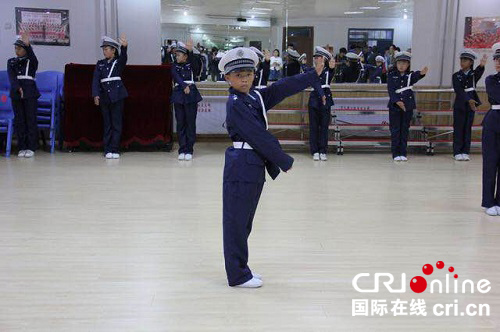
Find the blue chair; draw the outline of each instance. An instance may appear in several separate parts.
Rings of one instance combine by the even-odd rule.
[[[50,147],[50,152],[54,153],[55,148],[56,126],[58,122],[56,118],[59,110],[60,96],[60,88],[58,82],[60,73],[48,71],[46,72],[41,72],[36,75],[36,83],[41,95],[38,101],[37,123],[39,129],[49,129]]]
[[[64,85],[64,73],[56,71],[45,71],[42,75],[52,75],[57,76],[57,81],[58,89],[56,102],[55,115],[55,126],[56,136],[59,140],[59,146],[62,150],[63,142],[62,127],[61,125],[63,116],[64,106],[64,97],[63,93]],[[40,98],[39,103],[40,105]]]
[[[10,157],[12,141],[13,133],[14,129],[13,126],[14,114],[10,98],[8,92],[6,93],[0,90],[0,132],[7,132],[6,153],[6,157]]]

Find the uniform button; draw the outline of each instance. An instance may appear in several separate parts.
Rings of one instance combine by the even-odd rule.
[[[110,92],[110,90],[107,91]]]

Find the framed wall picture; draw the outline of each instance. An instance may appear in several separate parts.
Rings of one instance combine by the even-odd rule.
[[[465,17],[464,42],[464,47],[474,49],[490,49],[495,43],[500,42],[500,17]]]
[[[31,42],[36,45],[70,46],[69,10],[55,9],[27,8],[15,7],[16,27],[16,32],[18,36],[24,31],[29,32]]]

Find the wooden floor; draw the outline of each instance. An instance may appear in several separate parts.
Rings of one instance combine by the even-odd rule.
[[[298,331],[500,331],[500,217],[487,217],[481,208],[481,155],[473,155],[471,162],[454,162],[449,155],[412,156],[407,164],[393,164],[388,153],[355,153],[347,151],[344,156],[331,155],[329,162],[313,162],[307,153],[293,153],[296,163],[290,173],[267,182],[256,217],[250,243],[250,267],[265,277],[262,289],[236,289],[227,287],[223,265],[221,217],[222,213],[221,189],[224,144],[198,144],[194,162],[177,162],[175,153],[136,152],[124,154],[119,161],[106,161],[97,153],[38,153],[33,160],[0,157],[0,331],[72,332],[87,331]],[[408,283],[413,276],[422,276],[422,265],[439,261],[454,267],[460,279],[489,279],[493,287],[488,294],[415,294],[408,288],[406,294],[391,294],[382,289],[380,293],[357,293],[352,286],[352,278],[359,273],[391,272],[399,283],[401,273],[406,273]],[[427,316],[394,317],[391,312],[385,317],[352,316],[352,299],[385,299],[389,302],[398,299],[423,298],[428,303]],[[452,303],[455,298],[461,303],[489,304],[492,312],[488,317],[435,317],[429,304]],[[433,277],[444,280],[444,271],[435,270]]]

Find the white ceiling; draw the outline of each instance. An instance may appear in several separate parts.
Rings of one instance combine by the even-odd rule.
[[[413,3],[414,0],[162,0],[162,14],[163,22],[167,23],[172,16],[184,16],[184,11],[189,16],[193,16],[203,18],[209,17],[214,18],[227,16],[232,17],[244,17],[250,19],[253,14],[256,19],[285,19],[286,15],[286,10],[288,7],[288,18],[316,17],[320,18],[339,17],[359,17],[402,18],[405,13],[412,19]],[[381,7],[378,9],[362,9],[362,7]],[[359,14],[345,14],[345,12],[363,12]]]

